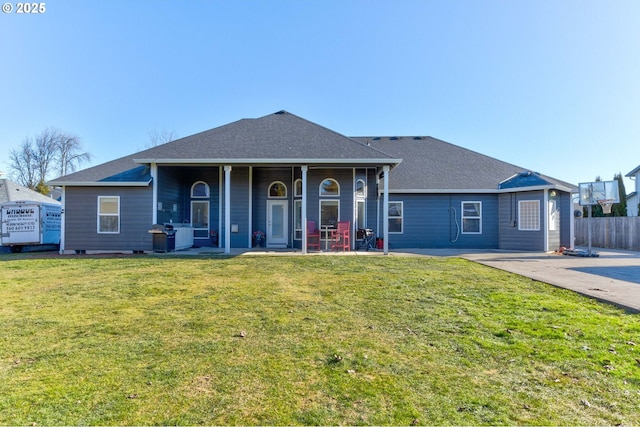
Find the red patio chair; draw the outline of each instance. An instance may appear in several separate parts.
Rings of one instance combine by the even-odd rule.
[[[332,231],[332,243],[331,248],[332,250],[340,248],[344,251],[350,251],[351,247],[351,241],[350,236],[351,228],[350,221],[338,221],[336,229]]]
[[[307,249],[316,248],[319,252],[321,246],[320,242],[321,240],[320,235],[320,231],[317,229],[315,221],[307,221]]]

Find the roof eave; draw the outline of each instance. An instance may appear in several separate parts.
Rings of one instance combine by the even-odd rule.
[[[544,190],[558,190],[570,193],[574,191],[568,187],[560,185],[538,185],[540,186],[516,187],[504,189],[493,188],[489,189],[462,189],[458,188],[454,189],[389,189],[389,194],[469,194],[495,194],[515,192],[535,191]]]
[[[373,164],[371,163],[394,165],[401,163],[402,159],[385,158],[385,159],[376,158],[368,159],[344,159],[328,158],[324,159],[312,158],[279,158],[275,159],[253,158],[234,158],[220,159],[222,158],[208,159],[193,158],[189,159],[163,158],[158,159],[133,159],[134,162],[140,164],[221,164],[281,164]]]
[[[635,168],[631,171],[626,174],[625,177],[630,177],[630,178],[636,175],[640,170],[640,164],[639,166]]]
[[[138,181],[121,182],[113,181],[80,181],[76,182],[70,181],[52,181],[47,183],[47,185],[64,186],[91,187],[145,187],[150,185],[151,180],[142,182]]]

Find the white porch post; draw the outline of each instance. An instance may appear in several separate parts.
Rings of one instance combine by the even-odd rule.
[[[231,205],[231,174],[232,166],[228,165],[224,165],[225,179],[225,222],[224,226],[225,230],[225,240],[224,253],[229,255],[230,251],[231,229],[231,217],[230,213]]]
[[[386,164],[383,168],[383,174],[384,172],[383,181],[384,190],[383,197],[383,251],[386,256],[388,253],[388,249],[389,243],[388,238],[389,234],[388,225],[388,215],[389,193],[389,175],[390,167]]]
[[[573,215],[573,211],[571,202],[572,196],[570,192],[569,194],[569,208],[562,207],[561,209],[564,209],[560,212],[568,211],[572,213],[569,215],[570,221],[570,230],[569,245],[569,249],[575,249],[575,216]]]
[[[550,215],[549,206],[549,189],[545,189],[543,192],[543,223],[544,231],[543,240],[544,252],[549,251],[549,236],[550,232],[549,213]]]
[[[307,241],[308,237],[307,228],[307,179],[308,165],[301,165],[302,177],[302,197],[301,201],[302,205],[301,209],[302,223],[301,225],[302,229],[302,253],[305,254],[307,253]]]
[[[218,200],[218,229],[217,227],[218,233],[218,248],[222,247],[223,241],[222,243],[223,217],[223,208],[224,208],[223,204],[224,202],[221,196],[224,191],[224,183],[223,168],[218,167],[218,190],[220,196]]]
[[[152,180],[152,224],[157,224],[157,220],[158,220],[157,216],[158,196],[158,168],[156,163],[151,163],[150,172]]]
[[[249,207],[248,229],[247,231],[248,237],[248,249],[252,248],[252,233],[253,227],[252,223],[253,215],[253,206],[252,202],[253,198],[252,192],[253,186],[253,166],[249,166],[249,190],[248,188],[249,199],[248,201]]]

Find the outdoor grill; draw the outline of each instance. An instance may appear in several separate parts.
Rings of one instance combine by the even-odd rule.
[[[356,239],[358,243],[358,250],[367,250],[375,248],[375,234],[372,229],[367,229],[359,228],[356,232]]]
[[[171,252],[175,251],[175,233],[176,233],[172,224],[154,224],[151,230],[147,231],[152,234],[153,244],[153,252]]]

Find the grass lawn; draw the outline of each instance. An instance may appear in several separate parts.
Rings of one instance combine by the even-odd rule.
[[[638,316],[547,285],[463,260],[414,257],[291,257],[181,258],[145,256],[103,257],[46,257],[7,254],[0,259],[0,425],[210,425],[231,424],[260,425],[414,425],[418,424],[475,425],[597,425],[640,425],[640,324]]]

